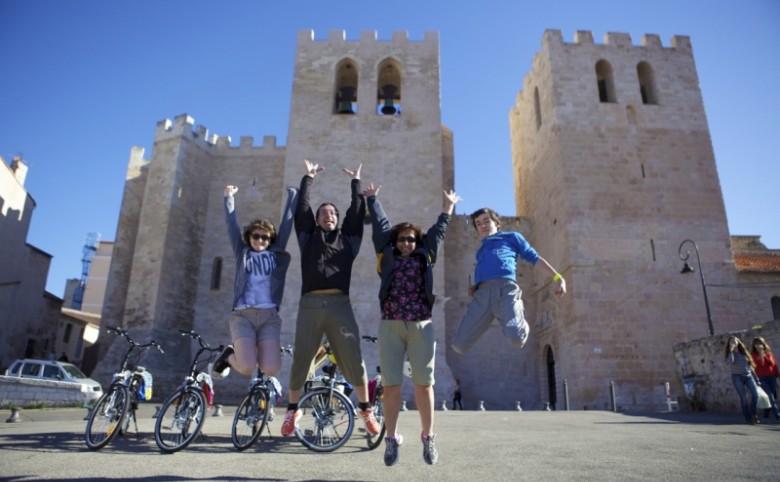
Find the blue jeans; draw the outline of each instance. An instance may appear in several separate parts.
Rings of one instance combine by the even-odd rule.
[[[732,382],[737,392],[740,399],[741,408],[746,421],[750,422],[756,414],[757,410],[758,397],[756,381],[752,376],[748,375],[732,374]],[[750,391],[751,395],[750,405],[748,405],[748,401],[746,395],[746,388]]]
[[[780,421],[780,410],[778,409],[776,396],[777,384],[777,379],[774,377],[759,377],[760,384],[769,397],[771,404],[771,409],[764,409],[764,417],[765,419],[769,418],[770,411],[774,413],[776,419]]]

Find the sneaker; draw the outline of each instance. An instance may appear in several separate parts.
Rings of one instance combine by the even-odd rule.
[[[399,447],[400,443],[397,437],[395,438],[388,437],[385,439],[386,445],[386,449],[384,455],[384,462],[386,466],[393,466],[398,462],[399,458]]]
[[[358,414],[364,420],[366,431],[373,435],[379,434],[381,427],[374,415],[373,407],[369,407],[366,411],[358,410]]]
[[[526,320],[523,319],[521,327],[520,339],[517,345],[517,349],[522,349],[525,345],[527,341],[529,336],[530,328]]]
[[[230,371],[230,365],[228,361],[228,357],[235,352],[231,344],[223,349],[223,350],[212,366],[212,378],[217,379],[221,379],[227,377]]]
[[[426,436],[421,435],[421,439],[423,444],[423,458],[426,463],[432,465],[436,463],[438,459],[438,453],[434,442],[435,434]]]
[[[281,435],[286,437],[292,435],[295,431],[298,426],[298,422],[302,416],[302,412],[299,410],[288,410],[285,415],[285,417],[281,429]]]

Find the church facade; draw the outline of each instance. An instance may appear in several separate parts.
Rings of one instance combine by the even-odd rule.
[[[447,346],[468,301],[467,289],[479,241],[465,214],[454,215],[435,269],[437,346],[436,400],[449,399],[455,379],[460,379],[467,407],[476,408],[480,400],[487,409],[541,408],[604,409],[614,395],[620,409],[649,410],[662,404],[665,381],[679,391],[672,352],[674,343],[708,336],[699,276],[683,276],[681,255],[694,250],[684,239],[694,240],[710,284],[739,285],[714,156],[689,37],[677,36],[665,47],[657,36],[645,35],[638,46],[625,34],[607,34],[603,44],[594,42],[591,32],[577,31],[573,42],[564,42],[560,31],[548,30],[509,112],[517,215],[502,218],[502,229],[520,231],[567,278],[569,294],[560,301],[553,296],[549,282],[525,265],[519,280],[531,329],[530,342],[519,352],[504,341],[496,325],[463,357]],[[441,210],[441,191],[455,186],[453,134],[441,120],[439,35],[429,32],[418,42],[397,31],[389,41],[377,41],[376,32],[363,32],[357,41],[347,41],[343,31],[330,32],[326,40],[315,40],[312,30],[298,33],[288,137],[283,147],[270,135],[259,143],[247,136],[234,145],[230,137],[211,134],[187,115],[158,122],[150,159],[140,147],[131,152],[102,317],[104,326],[120,323],[141,342],[152,337],[164,345],[167,354],[148,353],[141,362],[155,375],[155,394],[165,397],[185,374],[195,347],[177,331],[195,329],[213,346],[230,342],[227,320],[232,301],[233,263],[222,211],[223,186],[236,184],[239,223],[260,217],[278,220],[286,186],[299,186],[306,158],[326,167],[313,186],[312,205],[331,201],[344,212],[349,202],[349,180],[339,169],[363,164],[363,179],[382,183],[382,200],[392,222],[408,221],[428,228]],[[752,321],[772,320],[771,291],[735,288],[711,291],[709,302],[718,332],[748,328]],[[368,226],[354,269],[350,295],[362,334],[376,334],[379,315],[376,264]],[[293,257],[282,307],[282,344],[293,343],[300,286],[300,256],[293,239],[287,247]],[[101,334],[102,360],[94,376],[105,382],[126,348]],[[233,374],[216,385],[216,403],[236,404],[246,389],[248,379]],[[363,353],[370,378],[379,362],[376,346],[364,343]],[[285,359],[278,379],[286,386],[290,361]],[[414,400],[408,385],[403,398]]]

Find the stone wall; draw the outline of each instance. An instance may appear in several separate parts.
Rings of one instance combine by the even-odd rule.
[[[52,406],[63,406],[84,405],[86,401],[86,394],[81,391],[81,386],[76,384],[56,381],[27,379],[16,377],[0,376],[0,406],[20,406],[24,407],[37,405]]]
[[[762,336],[774,351],[777,358],[780,348],[780,321],[772,321],[751,329],[722,334],[678,344],[673,347],[678,381],[683,389],[678,392],[677,396],[681,409],[703,411],[740,413],[739,399],[731,380],[730,368],[725,359],[725,349],[728,338],[733,335],[739,337],[749,350],[753,337]]]

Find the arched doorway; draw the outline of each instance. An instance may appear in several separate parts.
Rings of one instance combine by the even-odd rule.
[[[546,354],[547,377],[548,397],[549,406],[551,410],[555,410],[557,401],[555,366],[555,359],[552,347],[548,344],[545,348]]]

